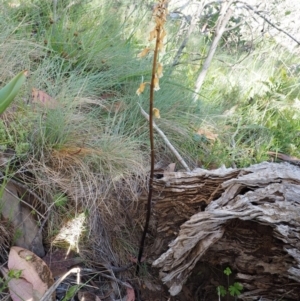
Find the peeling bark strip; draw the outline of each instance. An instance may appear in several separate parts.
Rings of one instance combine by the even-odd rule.
[[[238,299],[245,300],[256,300],[261,297],[265,300],[273,300],[282,297],[287,300],[299,300],[300,292],[300,171],[299,167],[285,163],[278,164],[265,162],[251,167],[238,170],[226,169],[211,171],[196,170],[190,173],[170,173],[159,179],[155,180],[155,191],[161,190],[161,196],[166,197],[155,204],[155,211],[158,222],[163,216],[167,228],[173,231],[172,224],[185,218],[184,212],[188,214],[196,210],[196,204],[202,199],[208,203],[205,211],[196,213],[188,220],[182,224],[176,239],[169,244],[169,249],[153,262],[153,266],[160,268],[160,277],[169,288],[172,295],[177,295],[198,262],[203,262],[213,265],[227,264],[236,271],[236,280],[245,287]],[[216,197],[212,197],[211,182],[215,180],[219,184],[223,177],[224,182],[219,190],[214,193]],[[169,207],[170,217],[166,216],[167,211],[159,208]],[[160,223],[158,232],[165,231]],[[174,212],[178,212],[179,217],[174,216]],[[190,210],[184,209],[189,206]],[[193,202],[193,198],[198,201]],[[183,213],[179,211],[183,208]]]

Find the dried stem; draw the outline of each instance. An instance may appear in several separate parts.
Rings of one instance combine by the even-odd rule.
[[[136,274],[138,275],[143,254],[145,242],[146,235],[148,230],[151,213],[151,206],[153,187],[154,168],[155,160],[154,138],[153,135],[153,112],[154,94],[155,82],[156,70],[158,54],[158,45],[159,47],[161,29],[159,25],[156,28],[157,32],[156,41],[153,60],[152,71],[152,75],[150,87],[150,97],[149,120],[149,129],[151,154],[151,168],[150,173],[148,193],[147,208],[146,219],[144,228],[140,244],[137,262],[136,270]]]

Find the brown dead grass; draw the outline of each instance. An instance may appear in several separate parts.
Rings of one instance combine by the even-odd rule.
[[[22,166],[22,170],[29,170],[33,176],[30,181],[33,190],[46,193],[49,207],[53,201],[52,196],[59,192],[67,196],[68,202],[63,209],[54,205],[48,225],[47,240],[51,244],[58,240],[55,234],[61,228],[66,226],[73,218],[84,212],[86,213],[85,231],[81,238],[83,242],[76,242],[80,253],[91,261],[109,261],[118,264],[128,261],[128,257],[135,255],[141,228],[138,220],[132,220],[132,216],[136,214],[138,202],[138,198],[146,184],[145,173],[142,167],[142,162],[128,158],[130,164],[124,172],[117,171],[111,162],[106,162],[106,168],[112,172],[102,172],[92,159],[103,157],[103,150],[96,148],[82,147],[67,145],[57,149],[53,149],[37,160],[33,158]],[[68,247],[69,243],[66,238],[66,244],[61,237],[58,244]],[[111,154],[105,154],[111,159]],[[24,181],[28,182],[28,178]]]

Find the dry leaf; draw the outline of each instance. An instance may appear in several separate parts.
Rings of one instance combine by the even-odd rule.
[[[163,40],[166,36],[167,34],[165,30],[163,30],[160,35],[160,39],[162,43],[163,41]]]
[[[160,63],[158,63],[157,72],[158,77],[161,78],[163,75],[163,65]]]
[[[204,136],[208,139],[214,141],[217,139],[218,135],[219,134],[214,134],[214,133],[206,129],[199,129],[197,132],[197,134]]]
[[[137,91],[136,92],[137,96],[138,95],[142,94],[144,90],[147,83],[146,82],[142,82],[144,83],[141,83]]]
[[[163,52],[164,52],[164,45],[162,41],[159,41],[158,44],[158,51]]]
[[[33,103],[36,103],[41,106],[47,108],[53,109],[57,107],[58,106],[58,102],[53,98],[43,91],[33,88],[32,89],[32,99]]]
[[[161,17],[155,17],[155,21],[157,26],[159,27],[163,27],[165,22],[165,20],[160,18]]]
[[[145,48],[144,50],[137,55],[137,57],[141,57],[140,58],[144,57],[148,54],[151,49],[149,48]]]
[[[127,285],[126,289],[127,293],[127,297],[126,301],[135,301],[135,294],[134,289],[130,286],[129,288]],[[128,284],[127,282],[126,284]]]
[[[150,33],[149,41],[151,41],[157,37],[157,30],[156,29],[157,28],[153,29]]]
[[[13,301],[25,301],[23,300],[30,301],[38,301],[41,299],[37,296],[34,296],[34,293],[32,284],[21,278],[19,279],[12,278],[8,283],[8,287],[10,292],[10,295]]]
[[[43,260],[29,250],[15,246],[10,249],[9,257],[8,262],[8,268],[11,270],[22,270],[21,278],[22,278],[32,285],[33,289],[32,300],[40,300],[48,289],[51,287],[54,282],[51,272],[48,267]],[[20,295],[22,296],[22,291],[19,291]],[[24,299],[29,301],[31,299]]]
[[[157,75],[158,74],[155,74],[154,83],[154,90],[157,91],[160,89],[159,84],[159,79]]]

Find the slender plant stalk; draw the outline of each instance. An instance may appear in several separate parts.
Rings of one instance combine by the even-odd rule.
[[[149,41],[155,40],[155,44],[153,58],[152,69],[151,82],[142,82],[139,88],[136,92],[138,96],[144,91],[146,84],[150,84],[149,115],[150,152],[151,162],[151,167],[149,181],[148,195],[147,206],[146,219],[144,228],[140,243],[138,256],[137,260],[136,271],[137,276],[139,273],[140,267],[143,254],[146,237],[148,231],[151,214],[151,207],[153,188],[154,166],[155,160],[154,137],[153,125],[154,109],[159,112],[159,110],[154,108],[154,91],[159,90],[159,78],[163,76],[163,68],[162,64],[158,60],[158,54],[163,48],[163,40],[166,35],[166,31],[164,29],[164,23],[166,22],[167,8],[168,0],[158,0],[158,4],[154,7],[153,12],[153,16],[155,21],[155,25],[154,29],[150,32]],[[137,56],[141,58],[147,55],[152,49],[147,47]]]
[[[157,34],[154,53],[152,68],[152,75],[150,87],[150,92],[149,123],[149,133],[150,145],[151,167],[150,174],[148,191],[147,208],[146,219],[144,228],[140,243],[136,269],[136,274],[139,275],[140,266],[143,254],[146,236],[148,231],[149,223],[151,215],[151,207],[153,187],[154,168],[155,160],[154,136],[153,131],[153,120],[154,96],[155,80],[157,64],[158,52],[158,47],[160,38],[160,34],[161,30],[159,26],[157,26]]]

